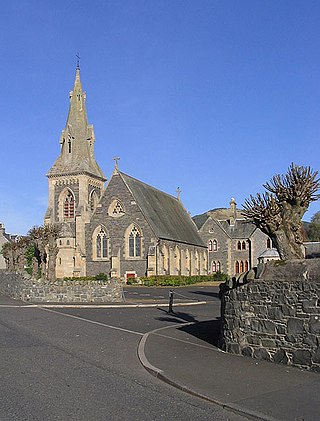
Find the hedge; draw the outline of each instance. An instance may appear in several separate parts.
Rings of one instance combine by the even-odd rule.
[[[127,284],[132,285],[152,286],[177,286],[190,285],[203,282],[224,282],[229,279],[228,275],[222,272],[216,272],[216,273],[209,275],[182,276],[174,275],[163,275],[147,277],[134,278],[130,278],[127,280]]]

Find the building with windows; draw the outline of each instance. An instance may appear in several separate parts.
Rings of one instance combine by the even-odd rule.
[[[232,276],[238,275],[247,271],[256,266],[259,262],[259,256],[268,249],[272,247],[271,240],[259,229],[251,222],[245,219],[241,212],[236,206],[236,202],[232,198],[229,208],[224,208],[214,209],[200,215],[194,216],[193,219],[198,228],[198,232],[208,248],[208,273],[213,273],[219,271],[224,272]]]
[[[66,125],[60,137],[60,154],[48,173],[49,189],[48,207],[44,219],[44,224],[58,224],[61,229],[60,236],[57,241],[58,251],[56,266],[56,276],[60,278],[64,277],[94,275],[104,273],[123,278],[166,274],[175,275],[186,275],[207,274],[207,245],[203,243],[195,225],[179,199],[156,189],[120,171],[116,160],[114,171],[106,186],[106,179],[95,159],[94,152],[95,137],[92,125],[88,124],[85,102],[86,95],[82,88],[78,66],[73,89],[70,93],[70,105]]]

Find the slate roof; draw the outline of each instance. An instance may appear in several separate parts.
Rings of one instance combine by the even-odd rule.
[[[121,172],[119,172],[120,175],[132,194],[155,234],[158,238],[181,242],[198,246],[206,247],[197,231],[197,229],[191,218],[183,206],[180,200],[132,177]]]
[[[245,238],[250,238],[256,228],[253,223],[243,218],[240,210],[237,210],[237,217],[242,219],[236,219],[234,225],[231,225],[229,221],[231,216],[230,209],[226,208],[218,208],[209,211],[203,214],[197,215],[192,218],[196,225],[199,230],[200,230],[208,219],[213,219],[217,224],[221,226],[224,231],[228,234],[230,238],[240,239]]]
[[[247,220],[241,219],[236,219],[234,226],[230,225],[228,221],[217,221],[228,234],[231,238],[237,239],[241,239],[250,238],[254,231],[255,231],[256,227],[253,223]]]

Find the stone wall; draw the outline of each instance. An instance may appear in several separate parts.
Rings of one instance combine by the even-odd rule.
[[[295,262],[289,266],[283,263],[269,262],[262,273],[261,278],[226,293],[222,300],[222,348],[229,352],[313,370],[320,371],[320,265],[319,258],[312,261],[303,261]],[[274,278],[278,272],[278,279]]]
[[[33,303],[55,302],[56,303],[96,303],[119,302],[123,301],[122,283],[113,280],[107,283],[96,281],[58,281],[52,284],[44,283],[37,281],[33,281],[25,278],[21,275],[10,273],[0,269],[0,293],[24,301],[29,301]]]

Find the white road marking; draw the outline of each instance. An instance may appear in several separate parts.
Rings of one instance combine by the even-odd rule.
[[[96,308],[114,309],[121,308],[119,309],[128,308],[141,308],[164,307],[168,307],[168,303],[151,303],[145,304],[141,303],[133,304],[90,304],[92,305],[84,304],[47,304],[43,304],[9,305],[0,305],[0,308],[78,308],[83,308],[87,309],[91,308],[95,309]],[[174,303],[174,307],[186,306],[202,305],[208,303],[205,301],[200,301],[196,302],[184,302]]]
[[[128,333],[134,334],[139,336],[143,336],[144,334],[145,333],[138,332],[131,330],[114,326],[105,324],[103,323],[80,317],[68,314],[58,312],[47,308],[39,307],[39,309],[45,311],[57,314],[58,315],[75,319],[82,321],[100,326],[106,327],[112,329],[122,331]]]

